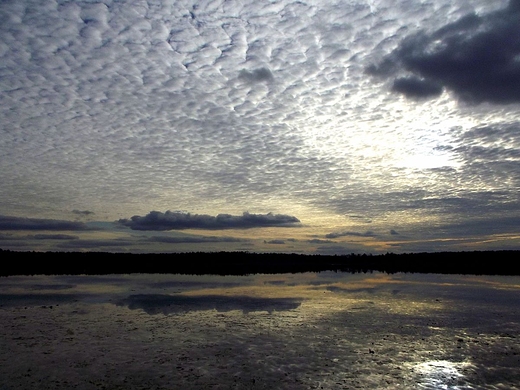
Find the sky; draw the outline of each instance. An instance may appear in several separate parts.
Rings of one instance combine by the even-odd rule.
[[[144,252],[222,251],[282,252],[327,254],[520,249],[520,0],[225,0],[203,1],[179,0],[5,0],[0,5],[0,248],[14,250]]]

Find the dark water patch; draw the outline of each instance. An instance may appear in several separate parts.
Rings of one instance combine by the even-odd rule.
[[[273,280],[271,281],[266,281],[265,280],[264,285],[269,285],[278,286],[283,285],[287,282],[284,280]]]
[[[67,290],[72,289],[76,287],[75,285],[67,284],[35,284],[27,287],[27,289],[32,290],[39,290],[37,291],[44,290],[52,290],[56,291]]]
[[[170,281],[158,282],[149,284],[149,287],[154,288],[162,289],[177,288],[185,289],[202,288],[218,288],[235,287],[243,285],[245,283],[237,282],[228,282],[206,281],[183,281],[178,280],[174,281]]]
[[[377,291],[375,287],[355,288],[349,289],[343,288],[336,286],[329,286],[325,289],[328,291],[338,293],[368,293],[372,294]]]
[[[151,315],[161,314],[177,314],[186,313],[192,311],[200,311],[215,310],[219,312],[226,312],[235,310],[239,310],[246,314],[251,312],[264,311],[268,312],[293,310],[297,308],[301,305],[301,299],[291,298],[263,298],[243,296],[234,296],[210,295],[194,296],[154,294],[135,294],[123,299],[115,304],[119,306],[127,306],[132,310],[140,309]]]
[[[0,294],[0,307],[34,306],[45,306],[51,308],[56,305],[75,302],[82,297],[78,294],[63,294],[43,293],[41,294]]]

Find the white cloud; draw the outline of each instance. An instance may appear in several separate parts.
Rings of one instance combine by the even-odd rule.
[[[298,2],[216,1],[200,4],[190,1],[69,2],[20,0],[0,4],[0,75],[1,79],[0,114],[2,133],[0,140],[0,213],[65,218],[70,210],[84,207],[109,220],[175,206],[203,214],[238,213],[245,209],[288,213],[306,219],[297,212],[300,208],[333,214],[367,213],[376,223],[389,224],[403,203],[418,204],[423,193],[440,198],[486,190],[512,193],[517,183],[517,142],[507,133],[496,134],[495,147],[461,143],[485,122],[495,129],[506,123],[520,123],[518,106],[458,106],[447,92],[428,104],[411,102],[390,93],[391,84],[367,76],[367,66],[378,63],[407,37],[423,28],[429,35],[474,10],[481,16],[506,7],[508,1],[415,2],[410,0],[365,2],[348,0]],[[484,160],[480,166],[474,157],[477,153]],[[326,232],[344,228],[331,226]]]

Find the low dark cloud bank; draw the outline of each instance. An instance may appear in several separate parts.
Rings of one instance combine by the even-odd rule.
[[[283,245],[285,244],[285,241],[283,240],[270,240],[268,241],[264,240],[264,243],[268,244]]]
[[[363,237],[374,237],[376,236],[374,232],[370,231],[363,233],[347,231],[343,232],[336,232],[330,233],[326,235],[326,238],[332,239],[346,236]]]
[[[107,239],[90,239],[88,240],[73,240],[58,244],[57,247],[63,249],[96,249],[102,247],[127,247],[131,246],[135,244],[135,242],[130,240],[117,239],[113,240]]]
[[[0,230],[73,230],[71,231],[88,230],[87,226],[81,222],[47,219],[26,218],[6,216],[0,216]]]
[[[95,214],[94,212],[87,210],[79,210],[75,209],[71,211],[73,212],[71,213],[81,216],[89,216]]]
[[[368,73],[385,77],[393,77],[406,72],[409,76],[396,78],[392,89],[411,98],[426,98],[441,95],[443,86],[454,92],[463,101],[474,103],[488,102],[498,104],[504,104],[520,102],[520,21],[520,0],[511,0],[508,8],[484,15],[470,14],[431,33],[422,32],[408,37],[402,41],[399,47],[378,64],[368,67]]]
[[[306,243],[315,244],[322,244],[335,243],[335,241],[329,240],[315,239],[311,239],[306,241],[308,242]]]
[[[240,216],[235,216],[227,214],[220,214],[216,216],[192,214],[188,213],[167,211],[164,213],[156,211],[152,211],[145,216],[134,216],[129,219],[119,219],[119,223],[134,230],[156,230],[160,231],[167,230],[194,229],[243,229],[260,227],[293,226],[301,222],[295,217],[286,215],[267,213],[269,214],[253,214],[245,212]]]
[[[192,243],[218,243],[241,242],[245,240],[237,238],[231,237],[219,237],[211,236],[207,237],[203,236],[194,236],[178,237],[174,237],[154,236],[148,240],[152,242],[169,243],[173,244]]]
[[[79,239],[79,237],[65,234],[38,234],[34,235],[31,235],[26,238],[30,238],[38,240],[75,240]]]

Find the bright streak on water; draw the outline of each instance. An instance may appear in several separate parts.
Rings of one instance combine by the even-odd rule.
[[[418,384],[419,388],[423,389],[448,390],[468,390],[472,388],[465,386],[462,387],[458,385],[460,379],[464,378],[464,376],[459,370],[470,365],[469,363],[456,363],[444,360],[434,360],[420,363],[415,366],[415,370],[420,374],[422,378]]]

